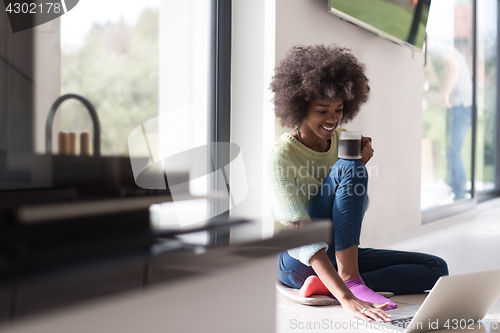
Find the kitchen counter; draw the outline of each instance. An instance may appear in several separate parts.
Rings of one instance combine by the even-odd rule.
[[[269,320],[268,325],[274,325],[274,287],[276,271],[276,254],[287,249],[307,244],[329,240],[331,221],[313,221],[298,228],[285,228],[269,237],[258,236],[243,242],[220,242],[204,245],[190,244],[174,235],[189,232],[189,228],[182,230],[170,229],[171,237],[163,230],[160,237],[153,235],[151,243],[147,247],[139,233],[135,244],[132,238],[119,246],[117,250],[99,253],[99,247],[88,256],[76,253],[74,261],[61,254],[62,260],[47,261],[47,265],[36,264],[35,260],[25,260],[24,265],[5,265],[0,280],[0,326],[4,332],[30,331],[43,332],[45,326],[47,332],[55,332],[60,323],[74,325],[70,318],[78,321],[82,315],[92,321],[93,329],[86,327],[81,331],[109,331],[110,326],[122,324],[125,315],[137,321],[146,320],[154,331],[165,317],[158,318],[150,313],[143,318],[144,313],[137,311],[139,303],[145,309],[151,306],[170,308],[176,313],[165,314],[171,323],[175,316],[179,327],[197,329],[199,321],[185,320],[193,310],[202,311],[210,322],[227,319],[228,313],[237,309],[225,303],[238,300],[247,302],[255,315],[265,310]],[[227,234],[238,228],[252,228],[252,221],[227,221],[223,223],[209,223],[190,229],[197,232],[205,230],[220,231]],[[104,319],[99,316],[108,311],[118,314],[121,320],[117,322],[111,314]],[[264,324],[257,321],[246,328],[259,328]],[[129,304],[130,308],[118,310],[124,304]],[[260,231],[254,230],[254,235],[261,235]],[[216,332],[225,331],[220,326]],[[233,313],[229,317],[240,318]]]

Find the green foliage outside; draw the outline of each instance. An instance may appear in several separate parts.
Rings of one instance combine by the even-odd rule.
[[[413,19],[413,14],[412,10],[403,8],[394,4],[380,0],[334,0],[332,4],[333,8],[337,9],[374,27],[398,38],[407,42]],[[420,23],[416,41],[416,45],[421,48],[425,37],[425,24]],[[427,22],[428,11],[424,11],[421,22]]]
[[[432,150],[433,154],[432,158],[434,165],[434,180],[447,179],[446,140],[446,109],[437,102],[438,94],[432,91],[425,94],[426,99],[430,102],[428,108],[424,109],[423,114],[423,138],[432,140]],[[484,137],[491,137],[491,132],[487,132],[485,119],[491,117],[492,112],[485,111],[485,115],[478,115],[476,163],[476,174],[477,180],[481,180],[487,182],[494,182],[494,164],[487,160],[485,152],[491,145],[491,141]],[[469,131],[464,140],[462,148],[462,154],[467,176],[469,180],[471,174],[472,140],[472,130]]]
[[[497,97],[497,50],[496,33],[491,36],[485,36],[485,71],[484,104],[481,117],[478,120],[478,132],[481,136],[478,140],[478,149],[476,153],[476,160],[479,160],[484,164],[476,171],[484,173],[477,178],[487,182],[495,182],[495,152],[497,149],[496,121]],[[480,91],[477,96],[481,96]]]
[[[435,180],[440,179],[446,179],[447,170],[446,159],[446,109],[440,104],[440,95],[438,91],[438,87],[431,87],[430,91],[424,94],[424,98],[426,99],[428,107],[423,110],[423,138],[430,139],[432,142],[432,155],[434,178]]]
[[[79,93],[85,95],[94,105],[98,113],[101,126],[101,150],[103,155],[128,155],[128,136],[137,126],[158,115],[159,91],[159,11],[152,9],[144,9],[135,26],[130,26],[123,22],[93,25],[82,47],[76,50],[62,53],[62,93]],[[61,108],[61,131],[92,132],[91,120],[86,111],[78,102],[66,102]]]
[[[496,44],[491,42],[491,45],[486,45],[485,64],[485,81],[484,88],[478,88],[476,98],[478,105],[477,131],[476,148],[476,158],[475,162],[476,180],[488,183],[495,183],[495,162],[496,140],[495,128],[496,124],[496,89],[497,85],[496,78]],[[433,83],[428,92],[424,92],[424,98],[427,103],[427,107],[423,111],[423,138],[430,139],[432,143],[434,175],[434,180],[443,179],[447,179],[446,140],[446,108],[440,104],[439,85]],[[471,174],[472,152],[472,130],[470,130],[465,139],[462,148],[462,154],[467,174],[469,180]]]

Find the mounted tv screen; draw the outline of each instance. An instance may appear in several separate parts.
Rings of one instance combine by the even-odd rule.
[[[376,33],[383,37],[400,44],[410,45],[412,48],[422,49],[425,37],[425,31],[431,0],[329,0],[327,10],[331,13],[353,23]]]

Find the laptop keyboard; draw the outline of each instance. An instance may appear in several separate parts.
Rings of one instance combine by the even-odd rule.
[[[407,328],[413,318],[413,316],[411,317],[409,317],[392,320],[389,322],[393,325],[403,328]]]

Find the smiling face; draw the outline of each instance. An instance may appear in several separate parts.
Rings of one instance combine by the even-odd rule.
[[[300,127],[300,134],[312,141],[326,140],[330,140],[334,131],[340,123],[343,115],[343,111],[344,103],[341,97],[331,101],[332,102],[322,99],[314,99],[310,104],[306,115]]]

